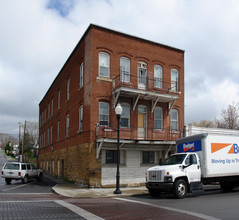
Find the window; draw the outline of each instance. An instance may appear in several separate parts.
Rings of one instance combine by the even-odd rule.
[[[190,159],[191,157],[192,164],[197,164],[197,159],[195,154],[191,154],[190,156],[189,154],[185,161],[185,164],[188,165],[190,164]]]
[[[70,136],[69,135],[69,113],[66,118],[66,137]]]
[[[154,68],[154,87],[157,88],[163,88],[163,80],[162,75],[163,77],[162,71],[162,67],[159,65],[155,65]]]
[[[110,55],[106,53],[102,52],[100,52],[99,55],[99,76],[109,78],[110,76]]]
[[[99,125],[104,126],[109,126],[109,103],[105,102],[99,102]]]
[[[154,151],[143,151],[142,154],[142,163],[154,163],[155,162],[155,158]]]
[[[171,112],[171,130],[178,130],[178,110],[174,109],[172,109]]]
[[[121,127],[129,128],[130,126],[130,105],[126,103],[121,105],[122,107],[121,123]]]
[[[79,131],[82,131],[83,127],[83,105],[81,105],[79,109]]]
[[[106,163],[117,163],[117,151],[115,150],[106,150]]]
[[[61,139],[60,138],[60,120],[58,120],[57,123],[57,140]]]
[[[121,57],[120,60],[120,81],[129,83],[130,81],[130,60],[126,57]]]
[[[51,106],[51,116],[53,116],[53,99],[52,97]]]
[[[68,79],[67,84],[67,100],[71,99],[70,98],[70,79]]]
[[[49,146],[49,141],[50,137],[49,128],[47,130],[47,143]]]
[[[48,105],[48,121],[50,118],[50,102]]]
[[[61,91],[59,89],[58,94],[58,109],[60,109],[60,103],[61,95]]]
[[[50,137],[50,142],[52,145],[53,137],[53,126],[51,126],[51,129],[50,134],[51,132]]]
[[[154,114],[154,128],[157,129],[163,129],[163,112],[162,108],[158,107],[155,107]]]
[[[178,91],[178,70],[174,69],[172,69],[171,72],[171,90],[176,91]]]
[[[83,69],[83,63],[81,63],[80,68],[80,88],[84,87],[83,86],[83,71],[84,67]]]
[[[142,89],[146,89],[147,87],[147,64],[143,62],[138,62],[138,88]]]

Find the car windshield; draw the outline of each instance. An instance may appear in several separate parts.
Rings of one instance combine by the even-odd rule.
[[[186,156],[186,154],[180,154],[176,155],[173,155],[169,157],[165,160],[166,161],[161,164],[163,165],[170,165],[181,164],[185,158]]]
[[[7,163],[4,168],[5,169],[18,170],[19,168],[19,164],[9,163]]]

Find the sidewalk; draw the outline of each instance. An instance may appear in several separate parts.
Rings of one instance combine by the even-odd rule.
[[[110,197],[117,197],[130,196],[142,194],[148,194],[148,190],[144,187],[128,187],[120,188],[122,194],[114,194],[115,188],[91,188],[93,189],[83,188],[78,186],[74,184],[58,184],[52,188],[53,191],[58,194],[69,197],[84,198],[91,198]]]
[[[76,184],[70,183],[62,179],[58,179],[51,176],[45,173],[44,173],[43,177],[49,179],[53,182],[57,184],[51,190],[57,194],[68,197],[79,198],[97,198],[116,197],[120,197],[137,195],[142,194],[148,194],[148,190],[144,187],[124,187],[120,188],[122,194],[114,194],[115,188],[87,188]]]

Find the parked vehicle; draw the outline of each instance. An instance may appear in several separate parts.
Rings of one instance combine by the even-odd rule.
[[[10,184],[12,180],[22,180],[22,183],[27,183],[29,179],[35,178],[39,181],[42,181],[43,175],[43,174],[42,170],[38,169],[36,169],[34,165],[30,163],[11,162],[6,162],[3,167],[1,172],[1,176],[3,179],[4,177],[7,184]]]
[[[151,195],[157,195],[164,191],[172,191],[176,197],[180,199],[183,198],[190,192],[203,189],[203,184],[214,184],[218,182],[224,191],[231,191],[235,186],[239,186],[239,136],[225,135],[221,135],[204,133],[202,134],[182,138],[176,141],[177,147],[177,154],[172,155],[168,158],[165,161],[162,165],[152,167],[147,170],[146,183],[146,187]]]

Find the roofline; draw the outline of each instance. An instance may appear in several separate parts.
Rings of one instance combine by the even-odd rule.
[[[168,49],[183,53],[186,51],[176,48],[166,45],[162,44],[152,41],[146,39],[131,35],[121,32],[106,28],[98,25],[92,24],[90,24],[77,44],[64,64],[55,78],[47,91],[42,99],[39,104],[39,106],[47,95],[50,90],[60,74],[65,67],[68,62],[71,58],[83,40],[90,30],[94,28],[100,30],[114,34],[116,34],[125,37],[130,38],[147,43],[155,45]]]

